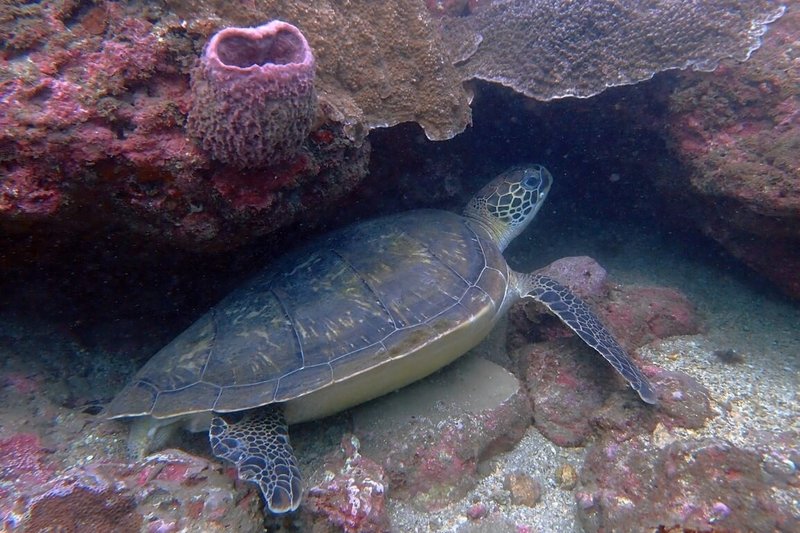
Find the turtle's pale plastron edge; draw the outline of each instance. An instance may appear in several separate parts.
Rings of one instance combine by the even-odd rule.
[[[531,298],[544,304],[617,370],[646,403],[656,403],[656,392],[643,374],[583,301],[557,282],[540,274],[518,274],[509,268],[501,252],[534,219],[550,188],[553,176],[541,165],[512,168],[494,179],[472,199],[462,215],[436,210],[419,210],[363,222],[334,233],[282,259],[229,295],[156,354],[106,408],[108,418],[133,417],[129,447],[138,457],[162,444],[171,429],[182,425],[193,431],[208,429],[213,453],[236,464],[240,477],[259,485],[272,513],[295,511],[302,500],[301,475],[290,445],[287,425],[328,416],[423,378],[462,355],[484,338],[505,310],[522,298]],[[222,414],[245,411],[238,423],[223,419]]]

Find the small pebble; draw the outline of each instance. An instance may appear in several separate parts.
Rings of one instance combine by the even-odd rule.
[[[731,511],[728,506],[721,502],[717,502],[713,504],[712,510],[714,515],[713,520],[720,520],[725,518],[729,515]]]
[[[532,477],[526,473],[518,472],[509,474],[505,477],[504,486],[511,494],[511,500],[514,505],[533,507],[537,504],[541,497],[542,491],[541,485]]]
[[[483,517],[487,515],[488,509],[486,505],[482,503],[475,503],[468,509],[466,513],[467,517],[471,520],[478,520]]]
[[[743,363],[745,359],[742,355],[738,353],[733,349],[718,349],[712,353],[721,361],[726,364],[734,365]]]
[[[577,485],[578,479],[578,474],[574,467],[568,463],[564,463],[557,468],[555,474],[556,483],[561,488],[565,490],[572,490]]]

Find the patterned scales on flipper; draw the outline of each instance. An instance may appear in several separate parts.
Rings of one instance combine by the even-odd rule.
[[[586,343],[597,351],[627,380],[643,401],[652,404],[657,403],[657,397],[653,387],[629,356],[585,303],[567,288],[549,277],[533,274],[531,278],[531,287],[527,295],[544,304],[578,335]]]
[[[301,475],[289,439],[287,426],[281,408],[268,406],[248,412],[240,422],[230,424],[220,417],[213,417],[209,431],[209,437],[214,455],[235,463],[240,478],[257,484],[262,492],[270,511],[277,514],[285,513],[296,510],[300,503],[302,494]]]

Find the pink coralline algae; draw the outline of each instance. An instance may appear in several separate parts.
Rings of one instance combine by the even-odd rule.
[[[56,469],[46,461],[47,450],[43,447],[39,438],[36,434],[28,433],[20,433],[0,440],[0,530],[4,531],[17,523],[26,511],[24,501],[20,501],[20,492],[27,487],[35,487],[40,486],[50,480]]]
[[[367,172],[369,142],[346,137],[330,106],[316,106],[310,77],[300,101],[305,108],[294,115],[298,119],[282,130],[261,130],[242,148],[242,160],[218,165],[186,128],[193,100],[190,77],[198,46],[216,27],[186,22],[160,7],[100,0],[91,3],[49,2],[33,5],[9,17],[0,11],[0,228],[53,238],[109,229],[132,232],[168,245],[204,251],[229,249],[260,236],[275,233],[305,215],[306,223],[320,217],[324,207],[351,191]],[[273,39],[274,62],[287,62],[295,38],[307,49],[304,38],[282,25],[281,38]],[[229,122],[240,136],[248,136],[246,122]],[[289,116],[283,107],[275,111],[276,125]],[[312,76],[314,60],[301,60]],[[259,168],[242,169],[260,158]],[[279,161],[285,154],[298,152],[287,161]],[[36,28],[25,40],[20,33]],[[221,58],[231,62],[222,46]],[[272,92],[290,98],[272,86]],[[312,119],[315,131],[308,134]],[[209,113],[220,111],[208,105]]]
[[[255,28],[225,28],[213,36],[208,43],[200,64],[192,73],[193,104],[189,115],[188,126],[190,133],[200,139],[203,147],[217,160],[240,167],[259,167],[289,159],[296,153],[309,133],[316,110],[316,95],[314,87],[315,61],[307,40],[295,26],[281,21],[273,21]]]
[[[259,496],[245,487],[236,487],[220,465],[176,450],[166,450],[135,463],[127,463],[119,456],[110,461],[93,461],[64,470],[49,467],[40,473],[41,454],[51,453],[64,459],[64,450],[45,450],[24,434],[0,442],[0,460],[6,460],[5,448],[12,446],[34,456],[24,461],[11,461],[8,466],[0,470],[0,531],[120,532],[231,531],[252,532],[263,531]],[[13,486],[4,490],[5,481],[12,476]],[[90,432],[98,429],[90,424]],[[62,463],[75,462],[73,458]]]
[[[796,449],[797,434],[760,435],[759,450],[742,449],[722,439],[689,440],[671,443],[660,449],[646,445],[642,440],[634,439],[618,445],[614,459],[610,461],[605,451],[607,443],[600,441],[589,449],[581,474],[582,487],[576,496],[579,520],[586,532],[630,531],[708,531],[721,532],[768,531],[783,532],[796,531],[800,518],[796,505],[797,491],[796,481],[773,476],[769,471],[762,450],[782,448],[784,442],[792,442],[789,446]]]
[[[552,326],[553,319],[534,307],[520,306],[511,311],[510,319],[513,329],[509,338],[519,369],[524,376],[534,413],[534,424],[543,435],[559,446],[581,446],[595,434],[611,434],[616,439],[625,440],[659,422],[668,427],[699,427],[712,416],[706,389],[686,374],[667,372],[653,365],[644,366],[644,370],[659,392],[660,410],[654,411],[643,406],[630,407],[628,399],[629,391],[622,387],[613,374],[601,370],[603,362],[595,358],[582,356],[583,344],[560,325]],[[689,300],[676,290],[659,287],[613,286],[609,290],[590,296],[601,319],[629,349],[662,338],[700,333],[702,325]],[[585,258],[580,264],[591,265]]]
[[[45,451],[36,435],[26,433],[22,433],[0,440],[0,479],[0,488],[4,482],[23,483],[40,483],[48,479],[52,471],[44,462]]]
[[[164,66],[170,42],[166,37],[168,29],[131,16],[118,4],[101,2],[78,19],[70,11],[59,15],[49,10],[45,15],[48,41],[21,57],[15,57],[7,51],[0,58],[0,173],[6,177],[0,186],[0,216],[27,221],[40,219],[54,214],[71,201],[62,190],[80,173],[85,175],[91,166],[117,156],[124,166],[127,155],[136,156],[127,144],[142,133],[134,130],[141,106],[135,105],[126,93],[159,70],[174,73],[174,69]],[[163,147],[161,157],[181,166],[192,160],[191,153],[166,154]],[[165,92],[165,88],[154,83],[149,90],[153,93]]]
[[[800,154],[800,63],[797,59],[797,37],[800,31],[800,11],[793,9],[772,25],[762,46],[747,63],[726,65],[710,75],[684,76],[670,97],[667,127],[672,148],[688,171],[680,175],[665,175],[658,182],[681,221],[696,226],[751,268],[767,277],[789,296],[800,300],[800,277],[796,274],[800,266]]]
[[[332,525],[348,533],[352,532],[373,533],[389,531],[389,523],[385,508],[386,484],[382,467],[359,453],[359,440],[351,435],[342,438],[342,453],[338,453],[326,462],[326,480],[309,489],[307,503],[321,531]]]

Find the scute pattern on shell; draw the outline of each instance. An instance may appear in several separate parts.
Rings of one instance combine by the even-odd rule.
[[[489,321],[500,311],[508,294],[509,272],[503,256],[495,244],[474,231],[466,219],[450,212],[421,210],[368,221],[333,234],[279,261],[231,294],[159,352],[139,372],[130,385],[108,406],[108,417],[148,414],[160,418],[205,411],[232,412],[292,399],[399,358],[479,317]]]

